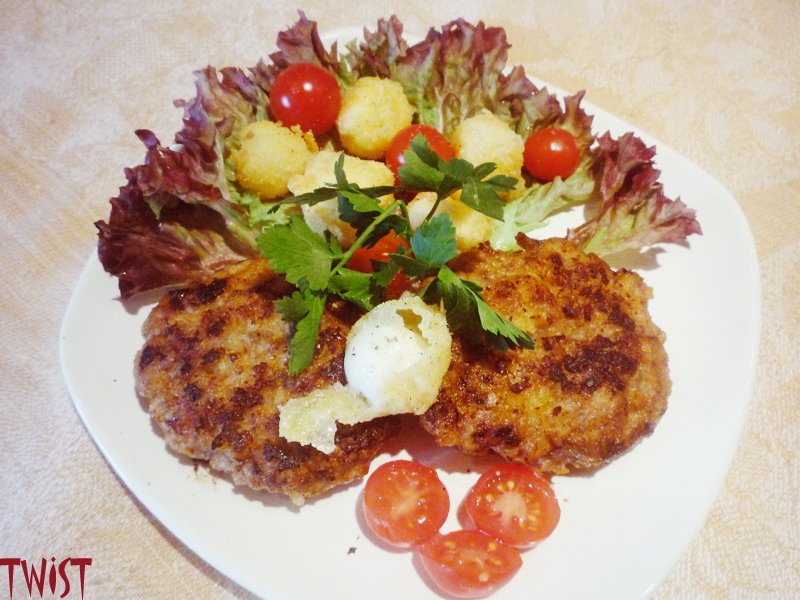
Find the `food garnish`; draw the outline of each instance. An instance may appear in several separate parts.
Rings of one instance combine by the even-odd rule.
[[[525,148],[523,157],[525,168],[532,176],[544,181],[551,181],[559,177],[563,180],[568,178],[575,170],[580,160],[580,150],[575,139],[575,136],[565,129],[554,127],[550,127],[532,132],[525,141]]]
[[[484,472],[468,494],[465,503],[466,510],[476,527],[517,548],[528,548],[550,535],[555,528],[560,518],[560,509],[554,492],[549,482],[537,471],[524,465],[515,463],[503,463]]]
[[[412,46],[406,42],[398,18],[381,19],[374,31],[366,31],[363,42],[351,42],[341,55],[335,46],[327,48],[319,36],[316,23],[301,14],[297,23],[277,37],[278,51],[249,69],[207,67],[196,73],[196,98],[175,103],[184,109],[184,125],[172,144],[163,145],[150,130],[136,131],[146,148],[145,162],[126,171],[127,183],[112,200],[109,219],[97,222],[100,260],[107,271],[118,277],[123,299],[145,290],[206,280],[222,267],[259,255],[256,240],[263,227],[287,218],[285,213],[272,211],[269,203],[239,185],[231,156],[240,146],[246,124],[269,118],[270,93],[278,75],[290,65],[312,63],[332,73],[345,93],[363,77],[387,78],[400,84],[419,124],[430,125],[448,137],[467,119],[486,109],[520,137],[548,127],[559,127],[573,133],[583,156],[574,173],[565,180],[531,182],[504,206],[503,222],[497,221],[491,235],[494,248],[514,249],[516,233],[532,231],[553,214],[600,194],[605,209],[585,227],[579,227],[568,234],[580,245],[602,254],[664,242],[677,242],[700,230],[692,210],[679,201],[666,198],[658,185],[651,150],[632,135],[617,140],[607,134],[596,139],[591,129],[592,118],[581,108],[582,92],[564,98],[563,106],[553,94],[531,82],[520,65],[506,71],[508,43],[503,29],[457,20],[429,31],[424,40]]]
[[[379,466],[367,479],[361,501],[367,526],[381,540],[391,545],[412,549],[435,587],[451,596],[461,598],[477,598],[489,595],[507,583],[523,565],[519,549],[528,548],[549,536],[557,524],[560,514],[558,502],[550,484],[538,471],[526,466],[510,463],[502,463],[488,469],[468,491],[464,504],[471,522],[463,524],[465,528],[445,533],[440,531],[446,520],[450,506],[450,500],[446,489],[433,468],[408,460],[394,460]]]
[[[457,598],[481,598],[492,594],[512,579],[522,566],[522,557],[517,549],[478,529],[460,529],[447,533],[438,535],[418,548],[417,554],[423,567],[436,586],[444,593]]]
[[[437,534],[447,518],[450,507],[449,494],[433,468],[411,460],[393,460],[379,466],[368,478],[363,491],[362,506],[366,523],[377,537],[388,544],[406,548],[425,542]]]
[[[389,415],[406,414],[422,415],[434,402],[451,359],[451,336],[446,319],[438,306],[427,304],[417,296],[405,293],[401,298],[381,303],[358,319],[348,331],[343,363],[346,385],[339,383],[313,390],[307,395],[291,398],[279,408],[281,436],[290,441],[312,446],[326,454],[336,449],[337,424],[353,425]]]
[[[679,199],[671,200],[664,193],[663,186],[658,180],[660,172],[654,168],[655,148],[647,146],[632,133],[627,133],[617,139],[606,133],[597,139],[598,149],[597,169],[600,173],[598,187],[600,206],[596,214],[582,225],[569,232],[568,237],[588,252],[593,252],[601,255],[628,249],[638,249],[658,243],[682,243],[692,234],[699,234],[701,230],[692,210]]]
[[[445,161],[455,158],[455,151],[449,141],[437,130],[428,125],[415,124],[405,128],[396,134],[388,146],[385,157],[385,162],[394,174],[397,185],[403,185],[399,175],[399,170],[405,163],[405,152],[411,149],[411,142],[420,134],[424,136],[430,146],[432,151]]]
[[[262,254],[275,271],[286,274],[287,279],[299,289],[278,303],[277,308],[296,328],[290,347],[289,373],[297,373],[310,364],[316,343],[316,331],[328,294],[333,294],[369,310],[382,300],[386,290],[398,273],[420,279],[433,278],[420,295],[431,304],[442,304],[452,330],[465,329],[482,336],[491,344],[502,349],[521,346],[532,347],[532,338],[489,307],[480,297],[480,287],[456,276],[445,264],[457,255],[455,228],[448,214],[433,216],[438,202],[460,189],[462,203],[494,218],[501,216],[503,204],[497,192],[512,188],[515,180],[501,175],[491,175],[495,165],[488,163],[475,167],[462,159],[444,160],[432,150],[423,136],[418,134],[404,156],[405,163],[398,170],[402,185],[398,188],[435,192],[437,201],[427,217],[412,233],[404,203],[397,199],[384,210],[378,200],[380,196],[396,191],[395,187],[362,188],[348,181],[343,168],[344,155],[338,160],[335,169],[336,183],[277,203],[276,208],[290,204],[314,204],[337,197],[341,219],[354,227],[358,236],[349,249],[342,249],[334,237],[324,238],[311,230],[300,217],[293,216],[288,223],[264,228],[257,241]],[[360,247],[373,245],[390,232],[407,239],[412,253],[401,251],[391,255],[386,266],[373,273],[358,272],[348,268],[349,261]]]
[[[375,263],[389,263],[391,255],[399,252],[410,253],[410,244],[403,238],[391,230],[369,248],[363,246],[356,249],[349,261],[348,268],[364,273],[374,273],[376,269]],[[385,294],[388,299],[397,298],[407,288],[410,281],[408,277],[398,272],[386,287]]]
[[[288,127],[297,126],[304,132],[310,132],[317,136],[327,133],[335,124],[341,105],[341,92],[335,77],[329,71],[318,65],[311,63],[299,63],[291,65],[279,73],[274,82],[269,94],[270,110],[275,120]]]

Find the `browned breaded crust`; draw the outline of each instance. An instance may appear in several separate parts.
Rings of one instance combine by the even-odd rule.
[[[308,446],[288,442],[278,434],[279,406],[289,399],[344,380],[343,359],[347,333],[360,312],[351,304],[331,299],[322,320],[314,363],[297,376],[287,374],[287,347],[290,330],[274,307],[274,301],[292,290],[283,277],[272,273],[264,260],[255,259],[231,267],[206,284],[167,293],[149,315],[143,327],[145,342],[136,359],[137,392],[149,402],[149,412],[171,448],[187,456],[209,461],[213,468],[230,474],[234,482],[258,490],[287,494],[296,500],[315,495],[365,475],[372,459],[381,452],[394,427],[390,418],[352,426],[338,426],[336,438],[337,449],[329,456]]]
[[[462,255],[451,264],[456,273],[483,286],[482,296],[494,309],[534,336],[534,350],[495,351],[460,336],[454,336],[453,359],[436,402],[421,419],[424,426],[440,444],[476,454],[494,452],[509,460],[533,464],[549,472],[560,473],[598,467],[623,452],[652,431],[666,408],[670,387],[663,332],[652,322],[646,307],[652,291],[637,274],[625,270],[613,271],[605,262],[562,239],[538,241],[519,238],[524,251],[511,253],[497,252],[484,245]]]

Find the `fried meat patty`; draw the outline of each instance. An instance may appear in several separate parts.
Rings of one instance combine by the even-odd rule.
[[[489,305],[534,336],[534,350],[522,349],[500,353],[464,336],[454,335],[452,361],[436,401],[420,420],[440,445],[456,447],[471,454],[495,453],[509,460],[536,465],[548,472],[561,473],[598,467],[626,450],[652,431],[666,408],[670,385],[663,333],[652,321],[646,307],[652,292],[639,275],[623,269],[615,272],[596,255],[588,255],[563,238],[537,241],[520,236],[521,252],[500,252],[483,245],[456,258],[451,265],[455,273],[484,287],[482,295]]]
[[[336,449],[329,456],[310,447],[290,442],[279,436],[279,406],[290,399],[344,380],[343,359],[348,330],[361,313],[352,304],[331,299],[323,317],[313,364],[295,377],[287,373],[289,326],[275,309],[275,301],[293,290],[283,277],[270,271],[265,260],[253,259],[227,269],[205,284],[167,293],[149,315],[143,327],[145,342],[135,361],[137,391],[149,404],[149,412],[171,448],[189,457],[208,461],[212,468],[230,474],[234,482],[254,489],[286,494],[298,501],[365,475],[372,459],[382,451],[395,426],[390,417],[352,426],[337,426]]]

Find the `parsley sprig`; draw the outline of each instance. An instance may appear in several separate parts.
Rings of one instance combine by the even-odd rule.
[[[534,346],[531,337],[487,305],[480,295],[481,286],[458,277],[446,264],[457,255],[456,230],[448,213],[434,215],[441,200],[460,189],[462,203],[501,221],[504,203],[497,193],[513,188],[517,180],[501,175],[489,176],[496,167],[491,163],[474,166],[462,159],[443,160],[433,152],[424,137],[418,135],[405,155],[405,163],[398,172],[403,185],[362,188],[346,179],[343,155],[337,160],[334,171],[336,181],[309,193],[288,198],[275,204],[275,210],[286,204],[312,204],[337,198],[340,217],[355,228],[357,238],[350,248],[343,250],[334,236],[316,234],[298,214],[264,229],[257,241],[260,250],[272,269],[283,274],[298,289],[277,301],[275,306],[284,319],[296,325],[289,346],[289,373],[297,374],[310,364],[315,350],[320,323],[328,296],[332,294],[369,310],[384,299],[386,288],[398,272],[428,282],[421,294],[425,302],[442,305],[451,328],[483,336],[487,343],[501,350]],[[351,256],[361,246],[369,247],[391,230],[410,242],[411,254],[401,249],[372,273],[362,273],[346,268]],[[378,198],[408,189],[436,192],[435,205],[421,225],[412,232],[405,204],[398,200],[383,208]]]
[[[399,168],[398,173],[404,186],[419,191],[431,191],[437,194],[436,202],[427,216],[427,220],[433,216],[442,200],[461,188],[461,202],[495,219],[502,221],[505,203],[497,193],[511,190],[518,181],[514,178],[499,174],[486,179],[496,168],[495,163],[485,163],[475,166],[463,159],[457,158],[446,161],[433,151],[424,136],[418,135],[411,141],[411,150],[404,153],[404,164]]]

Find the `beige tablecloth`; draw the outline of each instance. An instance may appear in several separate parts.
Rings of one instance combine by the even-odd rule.
[[[206,64],[250,66],[273,49],[276,32],[294,22],[300,7],[324,29],[375,23],[379,17],[397,13],[409,32],[421,33],[456,16],[506,27],[512,45],[511,61],[528,63],[530,73],[569,91],[587,88],[589,101],[633,123],[703,167],[732,193],[744,210],[756,240],[763,291],[763,324],[755,390],[739,449],[706,524],[669,575],[653,593],[653,598],[787,598],[800,596],[800,466],[797,449],[800,414],[800,373],[797,355],[800,327],[800,62],[796,38],[800,22],[800,4],[795,0],[751,2],[557,1],[366,2],[308,0],[302,7],[288,2],[99,2],[10,0],[0,9],[0,189],[2,213],[2,360],[0,364],[0,557],[94,557],[86,582],[86,598],[247,598],[250,594],[191,553],[138,502],[104,460],[74,410],[60,371],[58,352],[59,327],[76,280],[96,242],[93,221],[107,216],[107,200],[123,181],[123,167],[140,162],[144,151],[132,131],[143,126],[169,141],[182,116],[170,101],[193,95],[191,71]],[[30,597],[18,568],[13,598]],[[8,592],[7,568],[0,566],[0,599]]]

